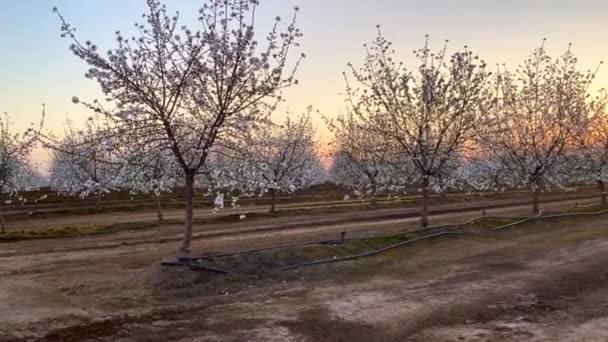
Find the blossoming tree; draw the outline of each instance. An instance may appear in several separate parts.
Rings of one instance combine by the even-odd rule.
[[[132,136],[147,137],[138,142],[140,152],[145,153],[157,149],[170,150],[181,170],[184,185],[185,213],[184,237],[180,250],[182,255],[189,255],[193,229],[194,181],[197,174],[205,165],[218,142],[228,138],[236,132],[249,129],[249,123],[259,120],[254,112],[247,110],[268,98],[276,97],[279,90],[296,83],[294,76],[299,60],[290,67],[287,60],[302,34],[295,24],[296,15],[288,22],[285,30],[281,33],[279,16],[261,44],[256,39],[256,10],[260,0],[206,0],[199,11],[200,29],[193,30],[179,23],[179,13],[169,15],[165,6],[156,0],[147,0],[148,13],[144,14],[145,24],[137,24],[138,36],[126,39],[120,32],[116,32],[116,47],[103,54],[93,42],[78,40],[72,26],[58,13],[62,23],[62,35],[71,40],[71,52],[91,66],[87,76],[98,82],[112,109],[106,109],[99,103],[86,103],[90,108],[107,116],[122,133],[123,144],[129,144]]]
[[[389,155],[390,151],[384,144],[383,140],[374,129],[365,126],[371,122],[359,118],[352,113],[348,113],[333,120],[327,119],[327,126],[334,135],[334,139],[332,143],[333,151],[332,166],[330,172],[332,179],[335,183],[353,191],[355,196],[361,199],[370,198],[372,204],[376,203],[378,192],[385,191],[390,193],[403,191],[410,180],[409,173],[405,172],[395,172],[400,167],[404,167],[404,161],[393,160]],[[408,176],[404,178],[404,174]]]
[[[156,203],[157,215],[159,223],[164,223],[164,217],[162,207],[162,200],[163,194],[171,192],[177,188],[180,177],[180,170],[173,157],[168,151],[159,150],[155,150],[145,154],[141,154],[136,151],[129,151],[125,156],[121,158],[121,166],[117,180],[118,186],[122,189],[128,190],[132,193],[137,194],[152,195]]]
[[[470,188],[481,191],[490,191],[497,193],[505,190],[506,187],[510,187],[516,184],[514,178],[507,168],[496,158],[493,158],[476,153],[464,159],[458,171],[463,185]]]
[[[444,169],[450,166],[450,162],[460,156],[466,144],[482,126],[487,100],[486,84],[489,77],[485,64],[466,47],[461,51],[448,55],[445,47],[437,53],[432,52],[428,45],[428,38],[423,48],[415,51],[415,55],[419,61],[418,68],[409,70],[404,63],[397,61],[392,44],[384,38],[379,30],[377,38],[370,46],[366,46],[367,55],[361,68],[350,67],[353,81],[347,81],[347,93],[350,109],[356,114],[372,123],[367,126],[386,141],[385,146],[391,151],[391,155],[403,160],[409,160],[416,171],[416,178],[422,192],[421,226],[428,226],[428,214],[429,194],[434,177],[444,173]]]
[[[214,212],[216,212],[224,207],[224,199],[229,197],[231,205],[234,209],[239,209],[239,203],[238,202],[241,197],[252,197],[257,193],[261,196],[263,192],[258,181],[258,176],[252,161],[235,157],[234,152],[224,146],[215,150],[217,152],[213,154],[199,174],[196,179],[196,188],[203,190],[203,196],[209,197]]]
[[[32,126],[22,133],[14,133],[12,130],[12,123],[9,115],[4,112],[4,117],[0,118],[0,233],[6,233],[6,224],[2,207],[14,197],[21,199],[20,193],[36,186],[36,174],[29,160],[29,156],[36,144],[44,121],[44,110],[39,126]]]
[[[245,138],[247,148],[241,149],[240,157],[251,162],[257,176],[257,184],[265,191],[269,191],[271,198],[270,212],[276,212],[276,195],[281,192],[292,193],[299,189],[304,189],[319,181],[323,171],[317,151],[316,133],[312,123],[309,109],[307,113],[292,118],[288,115],[282,124],[276,124],[269,122],[260,126]]]
[[[561,173],[560,166],[564,164],[566,153],[573,148],[576,137],[584,134],[591,101],[588,97],[588,87],[595,74],[591,72],[581,72],[578,68],[578,60],[570,48],[559,58],[554,59],[547,54],[543,41],[542,45],[533,52],[527,60],[513,73],[503,69],[496,75],[494,85],[496,95],[491,111],[490,124],[491,129],[480,135],[479,144],[485,154],[498,161],[512,174],[513,185],[528,187],[533,191],[532,212],[537,213],[539,209],[539,193],[550,185],[559,185],[568,180],[567,174]]]
[[[584,182],[595,182],[601,194],[601,204],[604,206],[608,205],[607,193],[608,191],[606,184],[608,181],[608,114],[606,111],[606,106],[608,98],[603,90],[590,109],[591,113],[585,132],[577,140],[577,145],[572,154],[568,156],[572,162],[570,170],[576,170],[578,177],[576,180]]]
[[[121,157],[112,141],[112,133],[104,124],[102,120],[91,116],[80,128],[76,128],[68,121],[63,137],[57,138],[50,138],[55,142],[51,145],[52,157],[50,171],[50,187],[58,192],[84,198],[93,195],[96,199],[96,207],[100,205],[103,196],[118,188],[118,179],[122,165]]]

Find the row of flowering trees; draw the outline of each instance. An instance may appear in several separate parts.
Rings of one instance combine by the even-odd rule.
[[[49,185],[51,189],[57,192],[82,198],[94,196],[98,206],[103,196],[114,191],[128,191],[132,194],[147,195],[156,199],[158,220],[163,223],[162,196],[184,187],[179,167],[169,151],[154,149],[146,153],[140,153],[138,144],[117,146],[113,128],[100,116],[90,117],[84,124],[76,126],[67,121],[65,131],[59,136],[47,136],[41,133],[42,121],[39,126],[33,126],[22,133],[13,133],[9,115],[0,120],[0,232],[4,233],[6,226],[2,210],[3,204],[10,204],[14,201],[26,202],[23,193],[38,188],[45,183],[37,173],[36,167],[30,161],[30,154],[40,140],[52,151]],[[315,133],[309,112],[293,117],[288,115],[284,123],[278,124],[266,118],[256,128],[240,138],[242,143],[237,146],[225,146],[218,150],[203,169],[196,175],[194,188],[200,190],[202,195],[221,199],[232,194],[233,205],[237,205],[238,197],[270,194],[272,199],[270,211],[275,212],[276,195],[280,193],[293,193],[325,179],[325,173],[317,153]],[[224,205],[222,200],[214,204],[219,207]]]
[[[347,113],[328,123],[335,136],[335,151],[332,175],[336,182],[351,188],[359,196],[373,196],[380,190],[390,193],[403,191],[412,184],[417,185],[422,197],[421,225],[428,226],[429,192],[442,192],[450,188],[463,189],[498,190],[507,187],[527,188],[533,191],[532,213],[539,211],[539,193],[552,186],[564,187],[568,184],[597,182],[602,194],[602,203],[606,204],[606,182],[608,155],[606,97],[603,89],[596,97],[590,94],[589,87],[595,75],[593,71],[580,72],[577,59],[570,48],[556,60],[549,56],[543,43],[513,72],[500,65],[494,73],[489,71],[484,61],[467,48],[449,55],[446,44],[437,52],[431,51],[427,41],[423,48],[413,52],[419,63],[417,68],[410,69],[398,60],[391,43],[385,39],[378,26],[378,35],[373,44],[365,45],[366,57],[360,69],[350,65],[351,71],[346,74]]]
[[[108,123],[113,148],[117,150],[127,147],[139,154],[148,155],[157,151],[168,154],[179,170],[185,201],[185,226],[181,254],[189,254],[192,236],[194,199],[197,177],[212,178],[218,175],[226,176],[230,184],[237,184],[239,176],[232,171],[220,172],[212,164],[229,165],[238,162],[229,157],[248,145],[247,135],[265,121],[264,104],[277,99],[282,89],[297,83],[294,75],[302,56],[293,63],[287,62],[303,33],[295,26],[298,9],[282,29],[281,18],[277,17],[269,32],[259,42],[255,36],[258,0],[209,0],[199,9],[198,24],[194,29],[182,24],[179,13],[169,14],[165,6],[157,0],[147,0],[148,11],[143,15],[144,23],[135,25],[137,34],[129,39],[117,30],[115,48],[102,53],[93,42],[80,40],[72,27],[55,8],[62,24],[62,36],[70,40],[72,52],[91,67],[86,76],[98,82],[110,108],[99,103],[75,100],[103,116]],[[255,171],[255,167],[247,165],[233,165],[232,170],[242,170],[244,174]]]
[[[194,189],[200,190],[201,195],[222,198],[229,195],[235,198],[269,193],[271,198],[270,212],[275,211],[277,193],[294,193],[324,180],[324,171],[317,153],[315,133],[309,113],[294,117],[288,116],[282,125],[266,120],[240,138],[241,142],[238,146],[224,146],[216,152],[194,178]],[[147,195],[155,198],[159,222],[163,222],[162,196],[184,187],[179,167],[169,151],[156,149],[140,154],[138,143],[131,146],[116,146],[113,141],[112,130],[101,118],[91,117],[79,128],[66,124],[67,129],[60,138],[52,138],[54,143],[48,144],[52,152],[50,175],[50,187],[57,192],[83,198],[94,195],[98,206],[104,195],[114,191],[128,191],[134,195]],[[224,206],[221,200],[216,206]]]
[[[30,160],[30,154],[35,147],[41,132],[44,121],[44,110],[39,124],[33,124],[28,129],[23,132],[14,132],[10,116],[6,112],[0,119],[0,233],[6,233],[6,223],[4,217],[3,206],[17,200],[22,203],[27,202],[27,198],[23,196],[23,193],[32,190],[40,185],[41,181],[41,177],[36,171]]]
[[[194,29],[181,24],[179,13],[171,14],[159,0],[147,0],[147,12],[131,38],[117,30],[115,48],[103,52],[92,42],[80,39],[68,21],[54,8],[61,22],[61,35],[70,41],[70,50],[90,67],[85,76],[98,82],[106,101],[72,99],[95,114],[81,129],[69,126],[60,138],[44,137],[45,143],[53,149],[52,186],[60,191],[82,196],[95,195],[99,200],[106,192],[119,189],[154,195],[160,207],[162,194],[176,188],[183,189],[185,206],[184,238],[180,250],[183,255],[189,254],[192,236],[195,189],[204,189],[211,194],[251,195],[270,192],[274,211],[277,192],[293,192],[323,178],[323,171],[317,152],[310,112],[278,124],[269,119],[274,104],[281,100],[281,90],[296,84],[295,73],[304,55],[292,57],[302,35],[296,24],[298,8],[284,26],[279,16],[261,41],[256,36],[256,12],[260,0],[206,0],[199,11],[199,22]],[[483,189],[526,186],[534,191],[533,211],[538,211],[538,193],[544,188],[572,181],[597,181],[603,190],[608,149],[603,95],[591,98],[588,89],[595,73],[579,71],[576,58],[569,48],[558,60],[548,56],[543,44],[514,73],[501,66],[494,73],[468,47],[449,55],[446,46],[434,53],[427,43],[414,54],[419,63],[415,68],[406,67],[379,29],[377,39],[366,47],[366,57],[361,67],[352,66],[346,74],[346,114],[327,122],[335,137],[332,174],[335,182],[352,188],[358,196],[375,198],[380,192],[400,193],[415,183],[422,195],[421,224],[428,225],[429,193],[460,187]],[[29,136],[14,140],[24,156],[31,148]]]

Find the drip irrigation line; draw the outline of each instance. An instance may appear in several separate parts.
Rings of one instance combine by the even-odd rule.
[[[428,231],[435,229],[443,229],[459,227],[472,223],[483,218],[513,219],[513,217],[495,216],[486,216],[485,215],[475,217],[460,223],[433,226],[407,231],[385,236],[364,237],[343,239],[339,240],[326,240],[314,242],[300,243],[271,247],[262,248],[246,251],[213,255],[209,256],[180,258],[179,257],[178,262],[163,262],[163,266],[174,266],[189,267],[190,269],[209,272],[219,274],[238,274],[235,272],[201,265],[195,262],[199,260],[209,260],[215,258],[239,255],[253,253],[267,250],[327,243],[339,243],[347,241],[396,237]],[[438,232],[410,239],[375,250],[353,255],[338,258],[324,259],[301,263],[269,270],[271,274],[300,268],[310,266],[353,260],[379,254],[403,246],[427,239],[448,235],[463,235],[467,233],[459,230],[447,230],[449,231]],[[608,213],[608,209],[595,212],[571,213],[547,215],[543,216],[541,210],[537,216],[527,217],[511,223],[489,229],[495,231],[506,229],[528,222],[541,219],[546,219],[579,216],[587,216],[598,215]]]
[[[406,245],[419,241],[427,239],[441,236],[446,235],[464,234],[463,232],[451,231],[446,232],[442,232],[428,235],[421,237],[408,240],[399,243],[384,247],[380,249],[359,254],[344,257],[327,259],[319,260],[297,264],[279,268],[273,270],[272,272],[280,272],[304,267],[308,266],[352,260],[375,255]]]
[[[600,210],[602,211],[593,212],[571,213],[558,214],[548,215],[543,215],[541,210],[538,215],[526,218],[522,220],[497,227],[492,228],[491,230],[496,231],[501,230],[515,226],[526,222],[545,219],[558,218],[566,217],[583,216],[587,216],[600,215],[608,212],[608,210]]]
[[[454,224],[439,225],[420,228],[412,230],[406,230],[396,233],[388,235],[350,237],[343,239],[330,239],[315,241],[279,245],[270,247],[265,247],[236,252],[233,252],[217,254],[204,255],[193,257],[181,257],[177,259],[180,261],[185,261],[208,260],[216,258],[234,256],[259,252],[268,250],[286,248],[298,247],[322,244],[340,244],[344,242],[371,239],[378,239],[399,237],[404,235],[424,232],[436,229],[439,229],[455,227],[466,225],[483,218],[507,218],[509,217],[487,216],[477,216],[466,221]]]
[[[194,263],[186,263],[178,261],[178,262],[163,261],[161,264],[162,266],[185,267],[187,267],[195,271],[203,271],[212,273],[217,274],[233,274],[235,273],[231,271],[218,268],[205,266]]]

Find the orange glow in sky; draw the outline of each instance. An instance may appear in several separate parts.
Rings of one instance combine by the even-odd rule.
[[[307,56],[298,73],[299,85],[285,92],[286,105],[292,111],[304,111],[309,104],[329,116],[341,112],[344,98],[340,94],[344,89],[342,72],[347,70],[346,63],[361,64],[364,51],[362,45],[374,38],[377,24],[382,24],[384,35],[391,41],[406,64],[416,65],[411,51],[422,46],[425,34],[429,34],[434,47],[440,47],[444,39],[450,39],[450,46],[457,48],[467,45],[490,64],[506,62],[513,70],[546,37],[548,51],[557,57],[571,42],[583,68],[595,68],[602,59],[608,58],[608,47],[602,34],[608,31],[608,0],[510,0],[431,0],[422,2],[417,0],[261,0],[258,18],[260,31],[265,30],[277,14],[287,18],[296,4],[301,8],[299,25],[304,33],[301,49]],[[53,6],[58,6],[67,19],[77,28],[79,37],[93,41],[104,51],[113,46],[114,31],[129,32],[145,10],[145,0],[111,0],[97,1],[63,0],[44,1],[32,0],[5,0],[0,15],[2,51],[0,55],[0,78],[2,85],[0,96],[0,112],[9,112],[18,127],[23,128],[40,116],[42,102],[47,104],[47,130],[60,132],[67,115],[77,123],[88,115],[82,108],[70,102],[72,96],[89,99],[101,97],[96,83],[83,77],[87,67],[68,51],[68,42],[60,38],[60,23],[51,11]],[[185,23],[195,26],[196,10],[202,2],[198,0],[166,1],[169,11],[179,10]],[[316,121],[322,145],[326,146],[331,138],[319,116]],[[605,66],[599,73],[594,88],[608,86],[608,70]],[[38,150],[33,158],[45,164],[46,151]]]

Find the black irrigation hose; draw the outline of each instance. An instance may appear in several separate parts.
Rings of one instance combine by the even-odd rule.
[[[457,231],[446,231],[408,240],[376,250],[356,255],[339,258],[327,259],[291,265],[274,270],[276,272],[284,271],[309,266],[344,261],[352,260],[364,257],[371,256],[382,253],[386,251],[422,240],[449,234],[464,234],[463,232]],[[491,230],[501,230],[533,220],[543,218],[552,218],[583,215],[596,215],[608,212],[608,210],[591,213],[583,213],[561,214],[545,216],[542,216],[542,211],[538,216],[526,218],[513,223],[493,228]],[[418,232],[433,229],[460,226],[473,222],[486,216],[482,216],[480,217],[476,217],[462,223],[422,228],[408,233]]]
[[[575,208],[579,208],[594,207],[598,205],[596,204],[580,205],[581,204],[576,203],[575,206]]]
[[[273,271],[276,272],[284,271],[309,266],[344,261],[352,260],[364,257],[371,256],[382,253],[386,251],[422,240],[449,234],[464,234],[463,232],[457,231],[446,231],[425,236],[405,241],[392,245],[376,250],[356,255],[339,258],[327,259],[303,263],[288,266],[276,269]],[[561,214],[542,216],[542,212],[537,216],[531,217],[509,224],[493,228],[491,230],[500,230],[524,223],[530,221],[538,219],[544,219],[585,215],[597,215],[605,213],[608,213],[608,210],[604,210],[599,212],[587,213],[581,213]],[[417,231],[427,230],[435,228],[442,228],[462,225],[474,222],[482,217],[476,217],[460,224],[448,225],[423,228]]]
[[[292,265],[270,270],[271,273],[275,273],[308,266],[344,261],[352,260],[375,255],[385,252],[389,250],[423,240],[450,234],[464,234],[463,232],[457,231],[447,231],[428,235],[404,241],[375,250],[355,255],[338,258],[319,260]],[[161,266],[170,266],[187,267],[195,271],[203,271],[218,274],[239,274],[232,271],[216,268],[199,265],[191,261],[207,259],[208,258],[179,258],[177,262],[162,262]],[[234,253],[230,255],[249,253],[253,253],[250,251],[246,252]],[[279,248],[281,247],[273,247],[271,248],[260,249],[257,251]],[[431,228],[420,229],[423,230],[427,230]]]
[[[267,250],[276,249],[296,247],[327,243],[339,240],[331,239],[333,240],[325,240],[314,242],[308,242],[278,245],[270,247],[265,247],[236,252],[206,255],[194,257],[179,257],[178,260],[183,262],[187,261],[208,260],[216,258],[235,256],[239,255],[248,254],[259,252]]]
[[[512,223],[507,224],[502,226],[492,228],[491,230],[495,231],[502,230],[508,228],[527,222],[542,219],[546,219],[577,216],[594,215],[598,215],[608,213],[608,210],[600,210],[602,211],[586,213],[585,212],[581,213],[574,213],[556,214],[552,215],[542,216],[542,210],[538,215],[526,218],[522,220]]]
[[[233,274],[234,272],[222,269],[211,267],[194,264],[193,263],[173,262],[164,261],[160,264],[163,266],[186,267],[187,267],[194,271],[203,271],[210,272],[216,274]]]
[[[533,217],[524,218],[524,219],[514,222],[510,223],[500,226],[492,228],[491,229],[492,231],[496,231],[501,230],[515,226],[532,220],[535,218],[539,217],[543,214],[542,213],[541,211],[537,216]]]
[[[430,226],[416,229],[407,231],[401,231],[401,232],[385,236],[375,236],[369,238],[390,238],[402,236],[406,234],[413,234],[427,231],[435,229],[440,229],[460,227],[474,222],[480,219],[485,218],[490,218],[487,216],[477,216],[463,222],[452,224],[438,225],[434,226]]]
[[[381,236],[357,237],[344,239],[344,241],[351,241],[365,239],[378,239],[398,237],[408,234],[413,234],[427,231],[435,229],[455,228],[463,226],[472,223],[481,219],[529,219],[526,217],[520,217],[498,216],[483,216],[477,216],[462,222],[453,224],[438,225],[434,226],[430,226],[422,228],[418,228],[413,230],[404,230],[394,234]],[[327,242],[339,242],[342,240],[331,240]],[[316,244],[315,242],[310,244]]]
[[[476,221],[483,218],[508,218],[510,217],[490,216],[479,216],[460,223],[434,226],[401,232],[397,234],[386,236],[362,238],[352,238],[341,240],[326,240],[318,242],[302,243],[264,248],[247,251],[196,258],[180,258],[178,262],[162,262],[166,266],[183,266],[195,270],[199,270],[222,274],[235,273],[230,271],[198,265],[193,263],[184,263],[184,261],[189,261],[200,260],[251,253],[272,249],[327,243],[336,242],[380,238],[387,238],[401,236],[407,234],[418,233],[435,229],[439,229],[462,226]],[[352,260],[375,255],[406,245],[423,240],[445,235],[466,234],[461,231],[444,231],[404,241],[375,250],[359,254],[337,258],[319,260],[291,265],[271,270],[270,273],[275,273],[309,266],[346,261]],[[573,213],[542,216],[542,211],[536,216],[524,218],[518,221],[500,226],[491,228],[492,231],[502,230],[534,220],[587,215],[599,215],[604,213],[608,213],[608,210],[588,213]]]
[[[320,244],[329,244],[333,243],[337,244],[348,241],[352,241],[368,239],[377,239],[397,237],[409,234],[418,233],[436,229],[453,227],[457,227],[471,223],[482,218],[488,218],[485,216],[478,216],[460,223],[444,225],[431,226],[412,230],[404,231],[389,235],[381,236],[357,237],[351,237],[343,239],[333,239],[298,243],[279,245],[271,247],[265,247],[243,251],[218,254],[206,255],[195,257],[181,257],[177,259],[180,261],[186,261],[207,260],[215,258],[226,257],[247,254],[268,250],[286,248],[306,246]]]
[[[419,241],[440,236],[451,234],[463,234],[465,233],[454,231],[450,231],[446,232],[442,232],[408,240],[395,244],[376,250],[359,254],[338,258],[326,259],[302,263],[283,267],[272,270],[272,272],[280,272],[299,268],[309,266],[352,260],[375,255],[385,252],[389,250],[413,243]]]
[[[180,257],[178,261],[186,261],[207,260],[215,258],[226,257],[247,254],[268,250],[286,248],[306,246],[320,244],[329,244],[333,243],[337,244],[348,241],[353,241],[367,239],[378,239],[398,237],[408,234],[414,234],[436,229],[455,227],[459,227],[476,221],[485,218],[499,218],[512,219],[511,217],[493,216],[477,216],[465,221],[454,224],[439,225],[401,231],[397,233],[389,235],[358,237],[351,237],[343,239],[333,239],[289,244],[279,245],[271,247],[265,247],[236,252],[217,254],[204,255],[195,257]]]
[[[539,217],[540,218],[555,218],[573,216],[577,216],[594,215],[598,215],[606,213],[608,213],[608,210],[600,210],[602,211],[592,212],[585,212],[575,213],[557,214]]]

